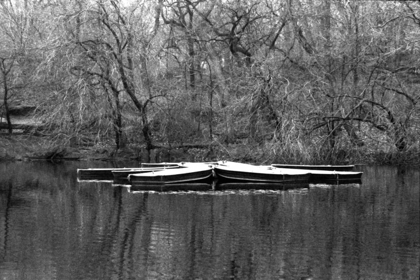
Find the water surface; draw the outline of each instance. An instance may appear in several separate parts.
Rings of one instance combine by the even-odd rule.
[[[284,191],[225,191],[156,193],[150,192],[132,192],[126,187],[116,187],[104,182],[77,182],[76,168],[105,167],[106,163],[73,162],[56,165],[41,162],[19,163],[0,163],[0,279],[255,279],[419,279],[420,244],[419,205],[420,176],[418,170],[392,167],[363,167],[363,184],[333,186],[319,185],[304,189]]]

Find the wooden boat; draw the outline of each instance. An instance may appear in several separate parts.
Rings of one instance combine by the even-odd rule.
[[[346,184],[355,183],[359,184],[362,183],[362,172],[346,171],[339,171],[319,170],[303,169],[299,169],[277,168],[285,172],[289,172],[293,170],[299,170],[306,173],[310,174],[309,183],[314,184]]]
[[[318,170],[337,171],[350,171],[354,170],[355,166],[353,165],[305,165],[285,164],[271,164],[271,166],[278,168],[298,169],[313,170]]]
[[[206,166],[194,166],[196,167],[180,168],[168,169],[138,174],[132,174],[128,176],[128,180],[131,185],[152,185],[173,184],[192,183],[196,183],[208,181],[211,182],[213,178],[213,171],[212,167]]]
[[[113,183],[116,184],[127,184],[129,183],[128,176],[132,174],[137,174],[164,170],[178,168],[182,168],[178,166],[169,166],[167,167],[148,167],[142,168],[122,169],[118,169],[112,170],[113,179]]]
[[[286,184],[304,184],[309,182],[310,176],[309,172],[293,169],[284,170],[268,166],[257,166],[246,164],[227,162],[220,162],[219,165],[214,166],[215,175],[218,180],[218,183],[233,181],[240,182],[269,183]]]

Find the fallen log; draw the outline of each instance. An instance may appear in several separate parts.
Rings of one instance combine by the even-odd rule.
[[[42,128],[42,125],[38,124],[12,124],[11,126],[12,130],[16,130],[31,131],[36,130]],[[4,122],[0,122],[0,130],[5,129],[9,129],[9,125],[8,124]]]
[[[165,149],[169,150],[182,149],[206,149],[213,146],[218,146],[219,144],[215,142],[210,142],[212,143],[197,143],[177,144],[173,144],[169,146],[163,145],[153,145],[152,149]]]
[[[36,110],[36,106],[35,106],[21,105],[23,106],[18,106],[9,108],[9,114],[12,116],[26,116],[32,113]]]

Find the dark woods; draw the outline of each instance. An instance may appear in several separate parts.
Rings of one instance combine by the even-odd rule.
[[[311,162],[330,161],[341,162],[359,160],[368,157],[384,162],[419,156],[420,120],[420,70],[418,38],[420,34],[420,6],[417,2],[373,1],[286,0],[282,1],[225,1],[181,0],[175,1],[59,0],[47,1],[18,0],[0,2],[0,96],[1,128],[4,133],[12,134],[23,129],[14,123],[13,109],[22,106],[36,107],[26,117],[31,123],[23,123],[25,132],[49,136],[61,146],[93,146],[111,147],[116,151],[140,146],[150,157],[151,150],[198,147],[203,157],[213,154],[241,158],[262,158],[279,161]]]

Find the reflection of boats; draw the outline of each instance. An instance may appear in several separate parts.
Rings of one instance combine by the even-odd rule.
[[[306,171],[291,169],[284,170],[268,166],[258,166],[229,162],[222,162],[218,165],[214,166],[215,175],[221,184],[224,181],[251,182],[265,183],[292,184],[304,184],[309,182],[310,174]]]
[[[209,181],[210,184],[213,177],[213,168],[206,165],[198,165],[186,168],[180,168],[168,169],[150,172],[138,174],[132,174],[128,176],[129,183],[134,186],[137,185],[154,185],[171,184],[194,183]]]
[[[350,171],[354,169],[356,167],[353,165],[305,165],[285,164],[272,164],[271,166],[278,168],[298,169],[313,170],[320,170],[339,171]]]

